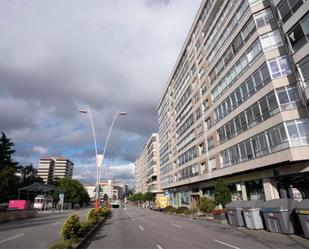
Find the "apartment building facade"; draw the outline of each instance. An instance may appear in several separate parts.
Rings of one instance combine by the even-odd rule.
[[[59,179],[66,177],[72,177],[73,173],[73,167],[74,165],[69,159],[61,157],[45,157],[40,159],[38,167],[38,176],[42,178],[45,184],[51,183],[54,180],[58,178]]]
[[[158,106],[159,123],[161,187],[171,199],[173,206],[186,205],[195,206],[200,196],[213,196],[216,178],[225,178],[234,200],[241,199],[245,200],[308,197],[309,163],[309,125],[305,85],[307,79],[308,69],[302,74],[297,73],[303,64],[294,64],[299,61],[296,52],[292,55],[283,29],[288,30],[281,22],[277,7],[284,1],[293,2],[288,0],[277,1],[257,0],[209,0],[202,3],[166,86]],[[308,1],[301,1],[306,14],[308,10]],[[309,51],[305,50],[302,55],[306,59]],[[307,38],[302,49],[307,49]]]
[[[157,196],[161,195],[162,191],[160,187],[160,180],[159,147],[160,149],[159,142],[159,134],[155,133],[151,135],[148,141],[144,147],[142,152],[139,157],[136,161],[135,166],[135,193],[143,193],[150,192]]]

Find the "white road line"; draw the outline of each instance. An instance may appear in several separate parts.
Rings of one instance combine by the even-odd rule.
[[[183,227],[180,226],[173,223],[171,223],[169,224],[178,228],[182,229]]]
[[[127,214],[132,220],[133,221],[135,221],[135,218],[134,218],[130,215],[126,209],[125,210],[125,211]]]
[[[140,225],[139,224],[139,228],[144,231],[144,228]]]
[[[52,226],[53,226],[63,223],[59,221],[60,222],[53,223]]]
[[[0,243],[1,243],[11,240],[15,239],[19,237],[24,236],[24,234],[18,234],[18,235],[8,238],[4,240],[1,240]]]
[[[230,247],[236,249],[240,249],[240,248],[227,243],[214,239],[214,241],[222,244]]]
[[[160,245],[156,245],[157,248],[159,249],[163,249]]]

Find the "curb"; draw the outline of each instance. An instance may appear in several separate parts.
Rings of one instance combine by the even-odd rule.
[[[194,216],[182,214],[171,213],[165,212],[163,211],[162,213],[169,215],[184,217],[200,220],[213,223],[220,224],[228,225],[228,224],[227,220],[221,220],[212,218],[208,218],[204,216]]]
[[[83,247],[89,239],[99,228],[100,227],[101,227],[110,216],[112,214],[109,214],[109,215],[105,217],[93,227],[91,229],[77,244],[72,247],[75,249],[79,249],[83,248]]]

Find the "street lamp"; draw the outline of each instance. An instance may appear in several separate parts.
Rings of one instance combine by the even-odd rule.
[[[80,112],[86,114],[88,113],[91,124],[93,134],[95,150],[96,160],[96,168],[97,170],[96,183],[95,208],[97,212],[99,208],[100,194],[99,188],[100,189],[101,170],[104,162],[105,154],[107,147],[107,146],[111,132],[111,131],[118,116],[122,116],[128,114],[125,112],[121,112],[117,110],[117,111],[112,122],[110,127],[109,130],[104,148],[103,153],[102,155],[98,155],[97,150],[97,145],[95,131],[93,121],[90,110],[89,108],[85,109],[81,109]]]

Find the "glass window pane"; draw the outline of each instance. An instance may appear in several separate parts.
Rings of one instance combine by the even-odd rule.
[[[308,86],[309,84],[309,56],[306,56],[301,62],[299,66],[299,70],[302,76],[303,80],[305,84],[305,86]]]
[[[305,35],[309,34],[309,14],[307,14],[303,19],[301,22],[303,29]]]
[[[264,83],[265,84],[270,81],[270,74],[268,68],[266,64],[264,64],[260,69],[260,70]],[[255,75],[254,78],[255,80]]]
[[[247,86],[246,84],[242,84],[241,88],[242,92],[242,93],[244,97],[248,95],[248,91]]]
[[[277,91],[277,93],[280,105],[281,104],[285,104],[289,102],[289,100],[287,92],[286,92],[284,88],[283,90]]]
[[[250,93],[254,92],[254,83],[252,78],[250,77],[247,81],[246,83],[248,88],[248,92]]]
[[[279,57],[279,61],[280,67],[282,71],[282,75],[287,75],[291,73],[291,71],[288,61],[287,57],[281,57],[280,59]]]
[[[269,109],[266,98],[264,98],[260,101],[258,102],[260,102],[261,112],[263,116],[263,118],[264,120],[270,117]]]
[[[294,139],[299,138],[299,134],[295,123],[293,122],[294,123],[287,124],[287,127],[290,139]]]
[[[291,102],[299,101],[299,97],[298,92],[296,87],[293,87],[288,89],[288,94]]]
[[[307,121],[302,121],[298,123],[298,126],[300,134],[301,137],[305,137],[309,135],[309,122]]]
[[[252,108],[248,108],[250,109],[246,110],[247,118],[249,126],[252,127],[255,125],[252,123],[255,119],[252,111]]]
[[[280,14],[282,21],[285,22],[291,15],[292,14],[290,9],[286,0],[283,0],[278,7],[278,10]]]
[[[254,156],[251,145],[250,140],[246,140],[244,143],[246,148],[247,156],[248,159],[250,159],[254,157]]]

